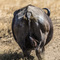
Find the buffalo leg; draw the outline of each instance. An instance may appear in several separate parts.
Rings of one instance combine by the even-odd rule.
[[[30,55],[31,51],[24,50],[23,52],[24,56],[24,60],[30,60]]]
[[[36,50],[36,55],[38,59],[39,60],[43,60],[44,58],[44,47],[42,48],[38,47]]]

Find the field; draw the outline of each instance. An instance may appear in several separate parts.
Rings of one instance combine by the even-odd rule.
[[[52,39],[48,45],[46,45],[45,50],[45,56],[44,54],[45,60],[60,60],[60,0],[51,0],[53,1],[49,0],[0,0],[0,60],[24,60],[22,59],[23,57],[22,51],[18,45],[15,41],[12,34],[11,27],[13,16],[14,11],[19,9],[29,4],[31,4],[38,7],[43,8],[49,8],[51,12],[50,18],[51,18],[53,24],[54,30],[53,38]],[[34,60],[37,60],[37,58],[34,51],[33,52],[32,50],[31,55],[35,57]]]

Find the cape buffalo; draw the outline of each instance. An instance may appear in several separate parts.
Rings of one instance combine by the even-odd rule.
[[[44,49],[44,46],[49,43],[52,38],[53,34],[53,26],[51,20],[49,16],[50,16],[50,12],[49,9],[45,8],[41,9],[32,5],[29,5],[25,7],[18,10],[14,12],[14,17],[12,23],[12,30],[13,36],[18,44],[21,48],[23,52],[24,56],[25,57],[29,58],[31,50],[35,49],[36,53],[36,55],[38,58],[38,60],[42,60],[41,53],[43,53]],[[45,13],[44,9],[47,10],[47,13]]]

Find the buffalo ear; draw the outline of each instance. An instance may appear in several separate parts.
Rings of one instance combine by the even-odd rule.
[[[43,8],[43,9],[48,16],[50,16],[50,10],[47,8]]]

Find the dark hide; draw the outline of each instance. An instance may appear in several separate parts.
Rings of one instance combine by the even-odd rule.
[[[17,43],[18,43],[22,50],[24,54],[24,57],[29,57],[31,50],[34,49],[36,50],[36,54],[38,58],[38,60],[42,60],[41,53],[42,52],[44,51],[44,46],[50,42],[52,38],[53,34],[53,27],[50,17],[49,19],[50,13],[50,12],[47,8],[43,8],[46,9],[48,13],[47,14],[41,9],[31,5],[29,5],[25,7],[14,12],[14,16],[12,24],[12,30],[13,36],[15,39]]]

